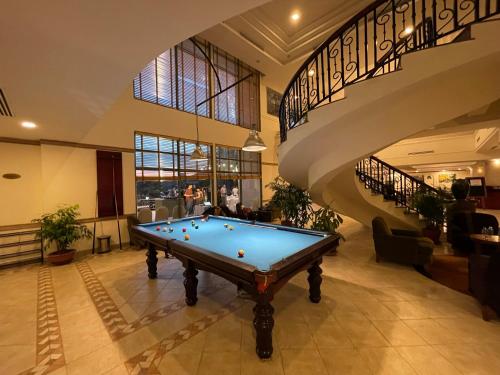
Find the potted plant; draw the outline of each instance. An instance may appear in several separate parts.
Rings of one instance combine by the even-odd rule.
[[[39,238],[43,239],[43,243],[44,249],[49,249],[53,242],[56,244],[56,251],[48,254],[47,258],[49,262],[55,265],[60,265],[69,263],[73,260],[76,250],[68,248],[77,240],[92,237],[92,232],[86,226],[78,223],[76,218],[79,216],[78,205],[59,208],[56,212],[42,215],[42,217],[32,221],[41,224],[41,229],[38,235]]]
[[[269,203],[280,209],[282,216],[282,225],[297,226],[295,227],[304,228],[309,221],[312,213],[312,201],[309,193],[305,190],[290,184],[281,177],[277,177],[274,181],[267,185],[274,193]]]
[[[441,227],[443,224],[445,218],[444,205],[444,199],[440,194],[434,193],[423,189],[414,194],[413,200],[414,206],[418,213],[424,217],[427,223],[425,228],[422,230],[422,234],[432,240],[435,244],[439,244],[439,240],[441,233]]]
[[[321,208],[312,212],[312,222],[311,229],[329,233],[333,234],[337,232],[338,227],[344,222],[341,216],[328,207],[326,208]],[[335,242],[334,248],[326,255],[336,255],[338,246],[341,238],[344,238],[341,234],[339,240]]]

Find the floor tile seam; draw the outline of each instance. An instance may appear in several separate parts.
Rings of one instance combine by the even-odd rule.
[[[398,348],[403,347],[412,347],[412,348],[420,346],[421,347],[430,347],[437,352],[438,356],[439,356],[451,365],[457,372],[458,373],[466,375],[465,374],[457,368],[452,361],[451,361],[447,358],[440,352],[431,345],[419,345],[415,346],[401,345],[403,346],[395,347],[395,349],[402,358],[406,360],[399,351]],[[414,371],[418,374],[420,374],[420,373],[417,369],[417,368],[407,361]]]

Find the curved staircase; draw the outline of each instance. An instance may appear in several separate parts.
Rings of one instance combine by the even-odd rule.
[[[314,202],[329,206],[370,226],[373,216],[381,215],[393,226],[418,227],[417,215],[407,215],[412,189],[405,192],[405,201],[395,204],[373,194],[372,189],[359,179],[359,161],[402,139],[468,113],[500,98],[500,42],[500,22],[494,19],[500,12],[500,2],[483,0],[442,1],[434,0],[377,1],[354,17],[336,32],[309,57],[287,87],[280,107],[281,143],[279,150],[279,170],[281,175],[292,183],[309,190]],[[385,181],[383,177],[376,182],[383,185]],[[370,163],[384,163],[371,158]],[[358,175],[354,170],[358,164]]]

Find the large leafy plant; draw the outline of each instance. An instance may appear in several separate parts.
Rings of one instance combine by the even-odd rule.
[[[444,204],[444,199],[443,195],[437,193],[422,189],[421,189],[414,194],[413,199],[414,208],[426,219],[427,223],[427,227],[437,227],[441,226],[444,222],[445,217]]]
[[[337,233],[338,228],[343,222],[342,217],[337,213],[328,207],[329,208],[321,208],[313,212],[312,217],[312,222],[311,229],[312,229],[329,233]]]
[[[281,177],[278,177],[272,182],[267,185],[274,193],[270,203],[271,205],[279,208],[286,221],[299,228],[304,228],[309,221],[313,212],[312,205],[312,201],[309,193],[305,190],[295,186],[289,183]]]
[[[58,251],[63,251],[68,249],[71,244],[78,240],[91,237],[92,233],[86,226],[78,223],[77,218],[79,215],[79,205],[60,207],[56,212],[42,215],[40,219],[33,220],[33,222],[40,223],[41,229],[38,236],[43,239],[45,247],[49,248],[54,241]]]

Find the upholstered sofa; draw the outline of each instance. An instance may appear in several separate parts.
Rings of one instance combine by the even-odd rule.
[[[372,221],[373,236],[377,262],[382,260],[417,266],[424,266],[432,263],[432,257],[434,244],[430,239],[423,237],[421,233],[417,231],[398,229],[390,229],[383,218],[379,217],[375,217]]]

